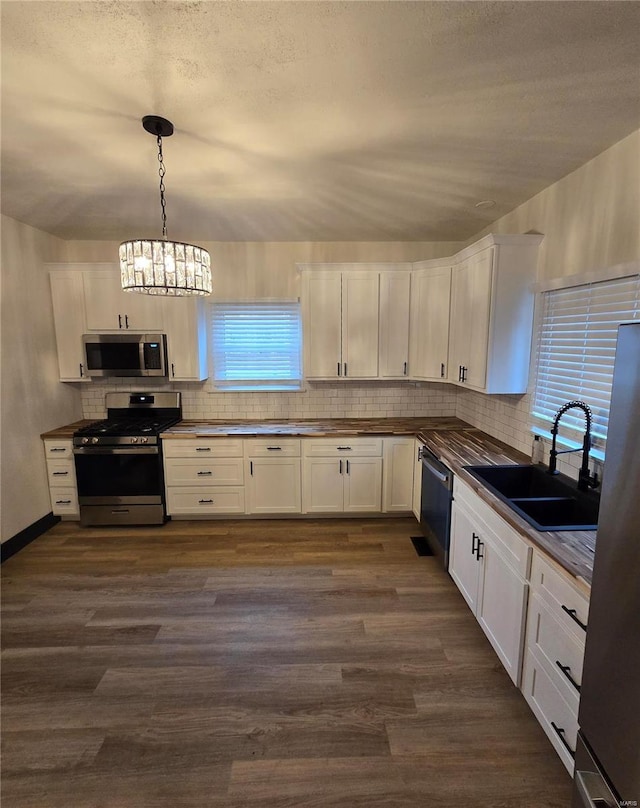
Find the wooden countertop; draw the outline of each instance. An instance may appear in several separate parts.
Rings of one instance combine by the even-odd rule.
[[[534,529],[464,469],[464,465],[492,465],[530,463],[530,457],[457,418],[447,417],[414,417],[410,418],[268,420],[183,420],[161,434],[162,440],[228,437],[257,437],[269,435],[278,435],[294,437],[319,437],[373,435],[415,435],[440,459],[447,465],[523,537],[544,551],[587,589],[591,582],[596,536],[596,531],[541,532]],[[76,430],[90,424],[92,420],[82,420],[42,434],[42,439],[70,439]]]
[[[529,457],[478,430],[466,429],[459,432],[455,430],[422,432],[418,436],[431,451],[468,485],[523,537],[549,555],[568,572],[576,578],[577,583],[587,590],[591,585],[596,538],[596,531],[538,531],[525,521],[505,503],[497,497],[478,480],[463,468],[467,465],[501,465],[530,463]]]
[[[326,419],[284,420],[240,420],[182,421],[162,433],[162,440],[172,439],[226,437],[232,436],[253,437],[268,435],[281,435],[295,437],[319,437],[373,435],[414,435],[427,430],[444,430],[455,429],[459,431],[474,428],[457,418],[415,418]]]

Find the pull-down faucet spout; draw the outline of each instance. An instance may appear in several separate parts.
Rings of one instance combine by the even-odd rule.
[[[583,401],[574,400],[566,403],[556,413],[551,431],[553,438],[550,453],[548,473],[552,475],[558,474],[557,467],[557,455],[582,451],[582,462],[578,478],[578,489],[584,491],[590,488],[596,488],[599,484],[597,473],[591,474],[589,470],[589,452],[591,448],[591,436],[592,414],[590,407]],[[569,409],[577,408],[584,411],[586,423],[585,432],[582,447],[577,449],[557,450],[556,443],[558,432],[558,426],[561,418]]]

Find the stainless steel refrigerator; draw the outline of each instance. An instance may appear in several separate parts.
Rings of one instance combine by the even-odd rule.
[[[640,323],[619,326],[607,445],[593,575],[579,713],[580,730],[577,745],[572,808],[640,806]]]

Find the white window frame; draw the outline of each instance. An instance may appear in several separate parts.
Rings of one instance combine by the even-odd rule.
[[[208,327],[209,343],[210,382],[209,387],[210,392],[297,392],[303,390],[302,367],[302,334],[300,302],[296,299],[290,300],[261,299],[248,301],[228,301],[211,303],[209,309]],[[285,315],[287,309],[298,316],[290,319],[290,334],[295,334],[296,343],[288,354],[284,353],[280,364],[283,369],[290,363],[290,374],[286,376],[265,372],[264,376],[258,376],[248,367],[247,379],[234,375],[234,369],[242,366],[242,352],[258,354],[261,346],[258,340],[254,346],[238,346],[238,356],[235,362],[226,363],[224,350],[220,354],[216,341],[218,323],[215,313],[236,314],[240,317],[245,312],[247,316],[259,310],[276,312],[280,308]]]
[[[576,287],[589,286],[609,281],[637,280],[633,313],[631,319],[621,319],[617,322],[637,322],[640,317],[640,261],[616,266],[604,271],[587,275],[577,275],[556,279],[537,285],[536,325],[534,340],[534,354],[535,360],[532,367],[531,420],[531,432],[549,439],[554,415],[536,406],[539,383],[542,329],[544,325],[545,307],[544,293],[558,291],[568,291]],[[569,448],[581,448],[584,431],[582,415],[578,409],[568,412],[561,422],[557,441],[559,445]],[[603,460],[606,447],[606,438],[598,435],[596,429],[591,452],[592,457]],[[588,398],[576,390],[574,395],[567,391],[562,394],[568,400]],[[611,374],[614,369],[611,362]]]

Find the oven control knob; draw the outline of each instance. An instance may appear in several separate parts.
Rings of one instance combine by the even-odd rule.
[[[131,439],[131,443],[136,443],[138,442],[138,438],[136,437],[132,437]]]
[[[88,437],[84,437],[81,439],[81,443],[84,444],[90,443],[89,442],[89,438]]]
[[[141,443],[148,443],[148,437],[141,437],[140,440]]]
[[[99,438],[98,437],[94,437],[91,439],[91,443],[94,444],[100,443],[99,442]]]

